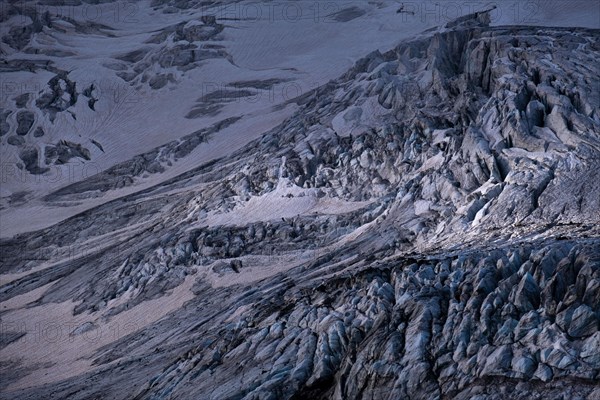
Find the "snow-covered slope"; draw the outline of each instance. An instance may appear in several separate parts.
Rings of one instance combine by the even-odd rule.
[[[222,156],[248,142],[280,122],[294,110],[294,105],[275,107],[320,85],[343,72],[359,57],[376,47],[389,48],[400,39],[434,24],[415,19],[398,27],[392,5],[369,3],[312,5],[305,2],[293,7],[275,4],[227,3],[173,10],[165,5],[151,7],[149,2],[92,4],[56,8],[25,2],[4,5],[2,30],[3,74],[2,113],[2,217],[7,221],[0,234],[5,236],[50,224],[98,202],[55,212],[26,224],[11,222],[41,209],[38,199],[48,193],[127,161],[138,155],[230,118],[236,118],[235,129],[219,133],[207,152],[189,145],[187,161],[169,154],[154,172],[175,169],[172,173],[154,174],[148,183],[156,184],[198,164]],[[145,185],[144,176],[139,176],[131,185]],[[344,18],[336,17],[337,13],[348,9],[352,12]],[[381,30],[394,28],[384,35]]]
[[[188,1],[170,2],[66,2],[60,6],[45,2],[21,1],[3,3],[0,49],[3,55],[2,72],[0,155],[2,162],[0,193],[0,216],[4,222],[0,232],[3,237],[44,227],[109,200],[160,183],[196,166],[234,151],[279,123],[296,109],[288,101],[313,89],[344,72],[358,58],[375,49],[386,51],[400,40],[487,5],[476,3],[458,5],[429,1],[404,3],[405,13],[396,14],[397,2],[316,2],[279,3],[233,2],[204,3]],[[210,128],[230,118],[236,118],[230,130],[216,132],[210,144],[189,144],[184,158],[170,154],[121,186],[126,186],[96,199],[50,207],[40,199],[49,193],[86,178],[204,128]],[[530,2],[499,3],[491,15],[493,24],[554,25],[596,27],[600,12],[591,2],[554,2],[549,5]]]

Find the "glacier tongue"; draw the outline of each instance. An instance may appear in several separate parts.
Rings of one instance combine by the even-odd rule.
[[[600,394],[600,125],[600,29],[489,25],[488,13],[477,13],[404,41],[388,52],[372,51],[341,76],[286,103],[297,108],[286,120],[232,151],[137,192],[113,199],[109,196],[144,175],[160,174],[171,156],[189,160],[190,149],[212,140],[216,132],[235,126],[236,118],[223,120],[46,195],[42,201],[50,207],[104,197],[104,203],[41,230],[2,239],[0,303],[3,388],[0,398],[231,399],[529,399],[533,398],[596,399]],[[203,25],[172,28],[181,35],[206,35],[217,30],[212,19]],[[56,157],[85,153],[80,148],[63,141]]]

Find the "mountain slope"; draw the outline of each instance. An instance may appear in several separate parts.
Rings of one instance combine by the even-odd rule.
[[[2,240],[2,271],[11,279],[0,288],[4,329],[3,373],[11,378],[1,398],[126,398],[289,399],[579,398],[597,399],[600,373],[600,179],[600,71],[594,60],[600,58],[600,30],[513,26],[489,27],[489,14],[482,11],[405,41],[388,53],[372,52],[339,78],[294,100],[300,109],[280,125],[240,149],[161,184],[105,204],[40,231]],[[158,148],[129,163],[54,192],[44,198],[49,204],[74,201],[109,192],[167,150]],[[19,328],[25,315],[57,324],[62,334],[48,354],[48,332],[42,340]]]

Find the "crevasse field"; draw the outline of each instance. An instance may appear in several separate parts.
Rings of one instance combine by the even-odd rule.
[[[0,399],[600,399],[600,344],[600,3],[593,1],[224,1],[7,1],[0,4]]]

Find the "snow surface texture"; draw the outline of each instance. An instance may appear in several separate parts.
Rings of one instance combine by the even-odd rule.
[[[290,20],[258,22],[192,1],[155,1],[138,5],[138,24],[125,17],[90,25],[75,18],[30,11],[22,1],[2,8],[2,77],[41,88],[2,97],[2,150],[3,163],[0,311],[1,398],[230,399],[464,399],[599,398],[600,360],[600,73],[599,10],[589,2],[557,3],[545,9],[528,2],[447,21],[396,12],[397,2],[334,3],[333,9],[320,8],[328,23],[300,18],[298,31],[289,29]],[[110,104],[103,95],[102,82],[121,85],[141,100]],[[106,3],[98,9],[127,11],[130,3]],[[277,90],[301,87],[292,97]],[[50,176],[74,170],[67,180]],[[201,82],[220,83],[204,91]],[[264,46],[251,48],[258,37]]]
[[[0,199],[1,237],[42,228],[111,200],[161,183],[206,162],[233,152],[283,121],[298,108],[290,99],[307,93],[348,70],[355,60],[374,50],[387,51],[402,39],[448,22],[456,17],[489,6],[489,2],[441,3],[432,1],[404,2],[406,13],[396,14],[400,4],[392,1],[272,2],[127,1],[74,1],[16,1],[0,3],[1,92],[0,97]],[[500,2],[491,15],[492,25],[505,24],[597,27],[600,10],[592,1]],[[116,172],[121,178],[117,185],[93,198],[49,206],[43,196],[123,163],[132,165],[133,173]],[[203,129],[209,129],[231,118],[237,118],[229,129],[221,126],[208,145],[195,139],[181,144],[181,139]],[[153,161],[141,168],[138,155],[145,153]],[[160,147],[160,154],[147,154]]]

